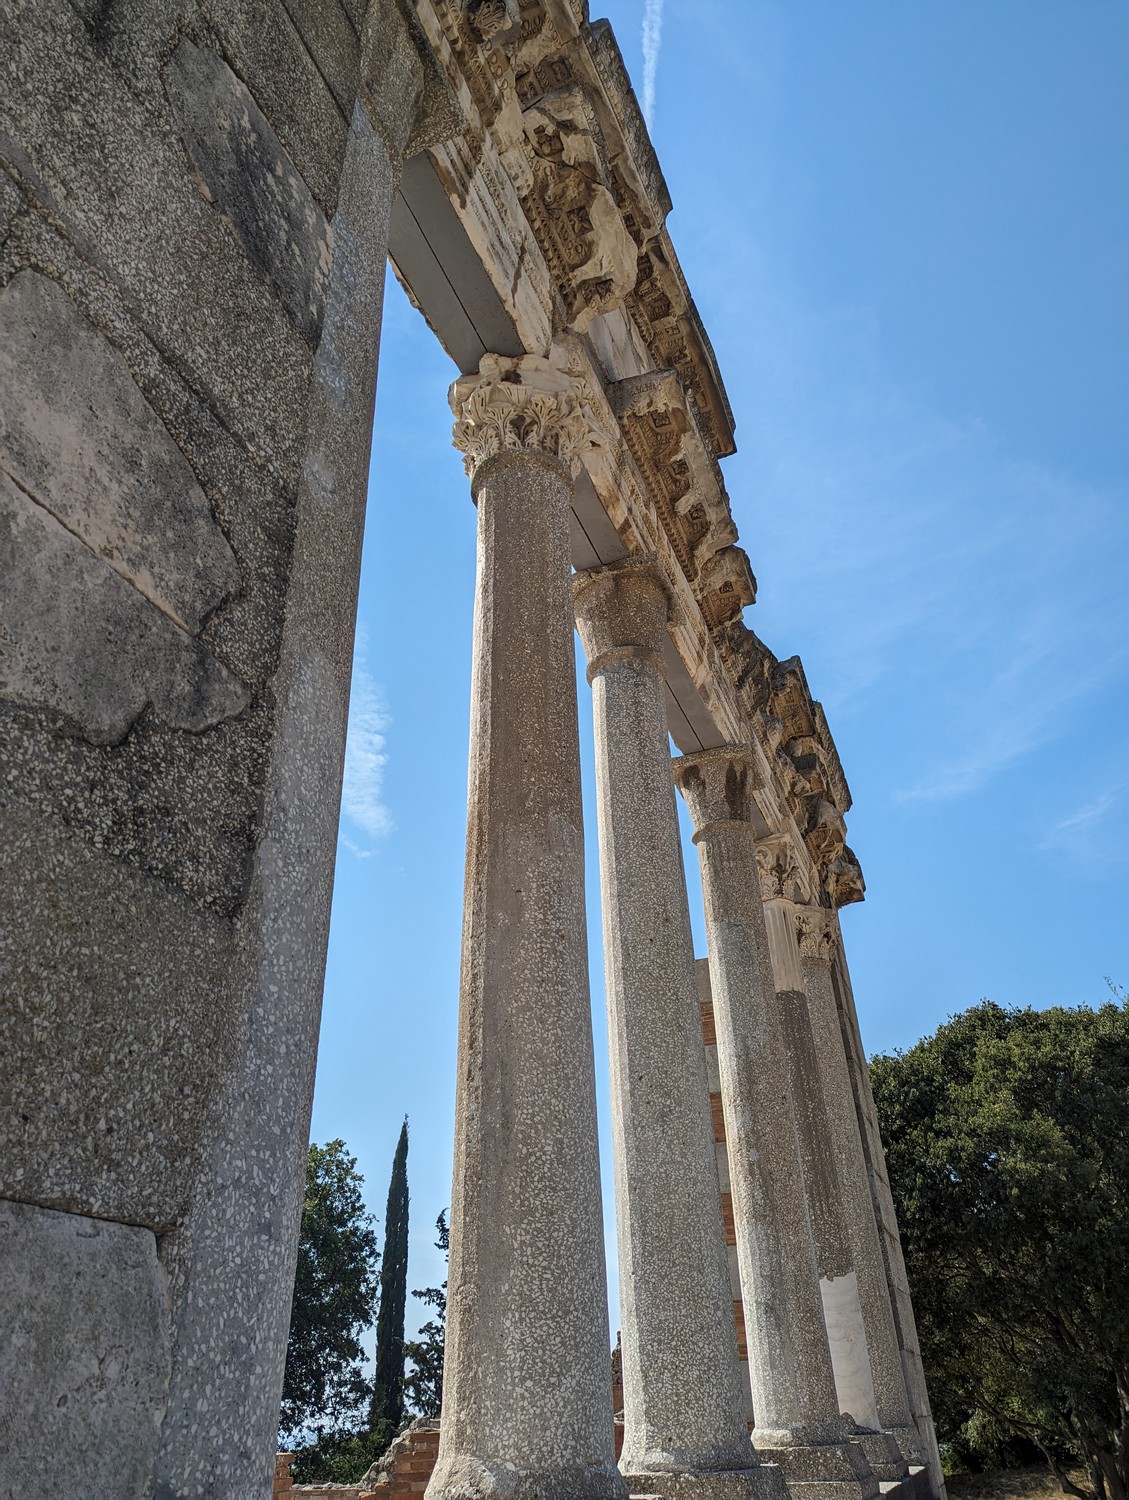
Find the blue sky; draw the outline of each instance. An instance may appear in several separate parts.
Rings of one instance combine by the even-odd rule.
[[[668,225],[721,364],[737,422],[738,453],[724,464],[735,516],[761,588],[747,621],[780,657],[800,653],[814,694],[824,702],[856,801],[848,832],[868,880],[868,901],[844,912],[844,931],[867,1050],[905,1047],[984,995],[1004,1004],[1100,1004],[1107,976],[1129,987],[1129,610],[1124,579],[1129,548],[1129,103],[1129,5],[1110,0],[592,0],[592,14],[610,17],[643,103],[675,206]],[[381,358],[348,762],[312,1137],[343,1137],[360,1160],[370,1206],[381,1217],[399,1121],[411,1116],[412,1286],[442,1279],[430,1225],[449,1200],[458,960],[462,894],[474,512],[451,433],[446,391],[454,369],[390,277]],[[588,888],[592,984],[603,1124],[607,1121],[599,902],[593,867]],[[590,863],[596,859],[587,688],[580,692]]]

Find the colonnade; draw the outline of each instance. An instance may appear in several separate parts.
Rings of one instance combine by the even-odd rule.
[[[872,1500],[916,1448],[829,971],[837,931],[833,912],[780,899],[763,901],[754,753],[740,744],[670,759],[662,678],[671,596],[660,562],[639,556],[570,576],[571,483],[585,447],[603,440],[582,385],[544,359],[491,357],[452,387],[456,446],[463,451],[479,513],[467,853],[444,1403],[440,1455],[428,1493],[432,1500],[504,1495],[519,1500],[619,1500],[626,1494],[783,1498],[787,1487],[818,1500]],[[586,946],[574,621],[584,643],[593,698],[622,1324],[625,1433],[620,1464],[615,1464]],[[701,1036],[676,784],[693,817],[705,904],[729,1166],[756,1424],[750,1436],[741,1377]]]

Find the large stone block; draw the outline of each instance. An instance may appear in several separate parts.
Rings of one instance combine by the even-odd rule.
[[[181,893],[89,845],[31,810],[0,811],[0,840],[6,871],[0,882],[0,994],[0,1055],[9,1060],[0,1094],[0,1195],[164,1230],[182,1220],[197,1188],[203,1150],[215,1127],[212,1102],[230,1064],[239,1029],[226,983],[230,962],[231,924],[198,908]]]
[[[331,216],[337,207],[339,182],[357,83],[360,48],[358,34],[333,0],[209,0],[208,23],[234,71],[247,85],[324,214]]]
[[[194,172],[158,67],[174,51],[183,19],[173,3],[133,9],[129,26],[103,28],[59,0],[39,0],[20,25],[7,28],[3,43],[9,82],[0,98],[0,150],[37,207],[52,218],[89,266],[109,281],[154,343],[256,459],[293,485],[299,460],[311,353],[308,340],[291,319],[272,283],[246,253],[231,225],[211,203]],[[282,152],[279,169],[294,171]]]
[[[165,85],[183,140],[208,200],[231,228],[249,261],[276,291],[292,322],[315,348],[321,325],[326,282],[332,261],[332,238],[324,215],[246,87],[216,53],[182,37],[164,71]]]
[[[250,698],[247,689],[195,639],[205,619],[239,584],[234,557],[185,458],[134,382],[121,356],[51,281],[30,271],[19,274],[0,295],[0,553],[6,578],[0,636],[0,692],[17,702],[58,711],[94,743],[120,740],[148,702],[167,725],[198,731],[242,711]]]
[[[0,1293],[5,1309],[5,1333],[0,1345],[0,1492],[7,1500],[56,1493],[63,1473],[79,1473],[82,1492],[111,1500],[147,1500],[161,1422],[167,1398],[170,1358],[164,1274],[158,1260],[156,1238],[146,1229],[0,1201]]]

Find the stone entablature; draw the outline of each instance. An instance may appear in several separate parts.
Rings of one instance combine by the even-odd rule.
[[[435,173],[525,351],[568,373],[590,393],[590,412],[602,435],[581,457],[598,499],[619,540],[620,555],[655,554],[675,597],[670,636],[714,730],[714,743],[752,742],[761,765],[757,797],[766,833],[791,833],[807,851],[808,879],[836,905],[862,898],[862,873],[845,843],[843,820],[851,798],[822,709],[809,692],[798,657],[781,662],[742,624],[741,611],[756,600],[756,580],[738,538],[718,460],[734,451],[733,418],[710,345],[685,283],[665,222],[672,204],[609,24],[589,21],[583,0],[419,0],[417,12],[468,126],[464,133],[429,150]]]

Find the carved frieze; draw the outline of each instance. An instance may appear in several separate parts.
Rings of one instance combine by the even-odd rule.
[[[865,884],[859,861],[849,846],[844,845],[842,851],[831,864],[824,878],[825,887],[833,906],[837,909],[845,905],[864,900]]]
[[[612,192],[605,147],[596,113],[580,85],[572,84],[542,95],[523,109],[523,124],[531,152],[532,186],[525,200],[526,211],[564,302],[569,326],[582,333],[596,315],[620,305],[635,283],[637,250]],[[566,65],[566,59],[554,59],[543,66]]]
[[[745,607],[754,603],[756,598],[756,582],[747,555],[738,546],[728,546],[710,556],[699,573],[697,592],[702,612],[711,631],[739,617]]]
[[[780,725],[768,712],[772,673],[777,661],[773,654],[744,623],[739,617],[718,627],[714,634],[714,640],[739,696],[744,710],[751,724],[763,721],[766,727],[766,747],[773,751],[777,748]],[[775,735],[777,743],[768,743]]]
[[[626,302],[658,367],[677,370],[703,429],[708,435],[713,457],[720,458],[734,452],[733,419],[713,351],[679,269],[669,238],[664,232],[655,243],[640,252],[635,289]]]
[[[679,375],[673,370],[661,370],[619,381],[609,393],[630,450],[645,479],[681,565],[701,604],[709,629],[736,615],[756,595],[751,573],[731,555],[737,534],[720,470],[704,437]]]
[[[504,29],[520,25],[521,17],[517,0],[467,0],[465,11],[471,31],[482,42],[492,42]]]

